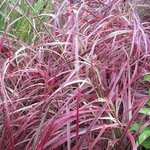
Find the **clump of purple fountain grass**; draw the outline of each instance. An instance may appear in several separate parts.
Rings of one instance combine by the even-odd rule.
[[[150,71],[150,23],[141,21],[137,13],[133,11],[127,14],[120,8],[124,8],[121,1],[118,0],[102,3],[95,0],[90,0],[86,2],[69,3],[67,0],[62,3],[55,1],[56,11],[54,17],[44,25],[52,27],[51,35],[45,33],[43,39],[39,42],[31,46],[29,46],[18,40],[15,45],[13,39],[6,36],[1,44],[1,76],[1,89],[0,116],[2,120],[0,123],[0,142],[1,150],[8,150],[31,149],[38,150],[43,149],[47,150],[60,149],[87,149],[91,150],[108,149],[137,149],[135,142],[137,134],[129,131],[131,124],[142,121],[143,124],[149,125],[150,123],[143,115],[139,114],[139,110],[145,105],[148,99],[147,92],[149,83],[143,81],[143,76]]]

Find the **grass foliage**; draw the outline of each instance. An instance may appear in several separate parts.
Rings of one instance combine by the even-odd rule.
[[[149,96],[148,91],[150,87],[149,73],[150,71],[150,23],[146,20],[141,19],[134,6],[134,1],[129,3],[123,3],[123,0],[103,0],[103,2],[96,0],[80,0],[76,1],[60,0],[15,0],[3,0],[0,4],[0,85],[1,89],[0,94],[0,150],[18,150],[22,149],[31,150],[95,150],[104,149],[111,150],[116,149],[120,150],[127,149],[140,150],[142,147],[149,148],[150,129],[149,110]]]

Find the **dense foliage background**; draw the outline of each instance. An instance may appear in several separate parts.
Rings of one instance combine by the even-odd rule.
[[[12,0],[0,0],[0,106],[0,150],[18,150],[22,149],[31,150],[82,150],[127,150],[141,150],[150,148],[150,63],[150,24],[149,15],[150,5],[145,1],[103,0]]]

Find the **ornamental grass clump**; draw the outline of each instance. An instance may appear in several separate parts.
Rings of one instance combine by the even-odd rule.
[[[150,126],[149,115],[140,113],[141,108],[147,105],[149,99],[148,90],[150,86],[150,82],[142,80],[150,71],[150,22],[142,19],[134,7],[134,3],[124,3],[120,0],[106,1],[91,0],[85,1],[52,1],[50,6],[54,9],[50,12],[37,13],[35,9],[28,0],[25,1],[30,13],[34,13],[32,18],[27,12],[24,19],[31,23],[28,27],[29,35],[24,34],[26,38],[18,38],[12,31],[15,27],[13,26],[20,18],[13,19],[4,29],[0,36],[1,40],[0,45],[0,84],[1,88],[0,99],[0,150],[18,150],[23,149],[30,150],[57,150],[64,149],[71,150],[81,149],[85,150],[114,149],[132,149],[143,148],[136,143],[141,129]],[[130,130],[131,126],[136,123],[140,124],[140,129],[136,131]],[[17,2],[15,5],[11,5],[12,12],[19,10]],[[40,24],[39,29],[37,24],[33,24],[37,22]],[[126,6],[131,8],[127,10]],[[42,18],[46,15],[46,19]]]

